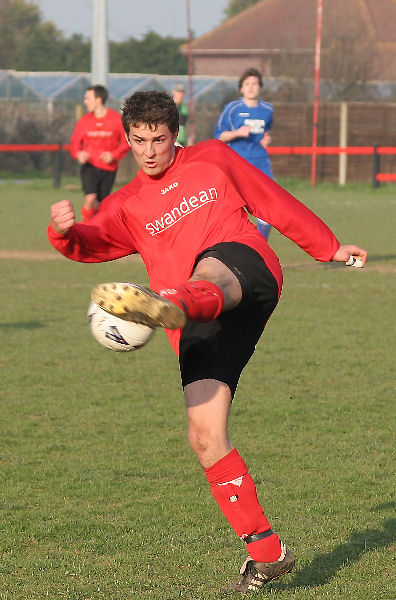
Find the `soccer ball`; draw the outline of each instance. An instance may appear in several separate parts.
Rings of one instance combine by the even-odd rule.
[[[154,329],[143,324],[123,320],[105,311],[95,303],[91,301],[88,310],[88,319],[91,332],[95,339],[103,346],[115,352],[126,352],[136,350],[146,345],[154,333]]]

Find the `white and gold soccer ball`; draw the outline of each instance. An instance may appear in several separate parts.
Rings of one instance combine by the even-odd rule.
[[[127,352],[139,349],[146,345],[154,333],[154,329],[143,324],[123,320],[105,311],[95,303],[91,301],[88,310],[88,319],[92,335],[101,345],[115,352]]]

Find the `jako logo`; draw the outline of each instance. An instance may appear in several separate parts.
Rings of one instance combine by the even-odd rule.
[[[178,182],[176,182],[161,190],[161,194],[165,194],[169,191],[177,187],[178,187]]]

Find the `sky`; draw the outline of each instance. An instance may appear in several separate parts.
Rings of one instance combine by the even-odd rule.
[[[122,41],[130,37],[141,39],[150,29],[162,36],[187,37],[187,0],[107,0],[108,8],[108,36],[111,41]],[[94,0],[31,0],[31,2],[39,6],[44,20],[51,20],[68,38],[74,33],[79,33],[89,38],[92,32],[92,17]],[[190,0],[191,28],[195,37],[203,35],[221,23],[224,19],[224,10],[230,0]]]

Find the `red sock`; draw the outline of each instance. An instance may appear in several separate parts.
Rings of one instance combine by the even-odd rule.
[[[221,510],[238,536],[242,539],[254,533],[262,533],[268,531],[271,527],[257,498],[256,488],[245,463],[235,448],[211,467],[204,470],[210,485],[212,493]],[[279,559],[281,553],[280,540],[275,532],[267,537],[247,544],[247,551],[252,559],[259,562],[273,562]]]
[[[160,291],[160,295],[180,307],[186,314],[190,321],[205,322],[213,320],[218,317],[222,310],[224,305],[224,296],[222,290],[215,284],[211,282],[202,280],[203,281],[191,281],[179,286],[175,289]]]
[[[82,218],[82,222],[85,223],[87,222],[96,214],[97,210],[96,208],[92,209],[88,209],[84,206],[82,206],[81,210]]]

